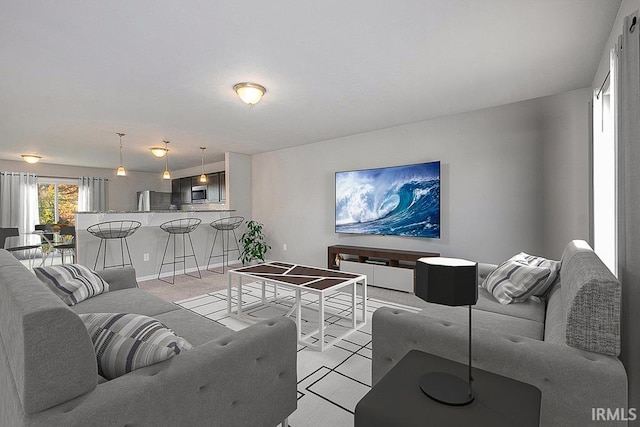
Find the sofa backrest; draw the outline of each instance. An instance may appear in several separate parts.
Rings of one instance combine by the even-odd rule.
[[[25,413],[33,414],[54,406],[91,391],[96,387],[98,375],[94,349],[87,331],[80,318],[7,251],[0,249],[0,383],[4,393],[16,393]]]
[[[564,341],[569,346],[606,355],[618,356],[620,352],[620,323],[621,289],[620,283],[585,241],[575,239],[566,246],[561,259],[560,282],[551,290],[547,307],[547,317],[545,323],[545,340],[556,342]]]

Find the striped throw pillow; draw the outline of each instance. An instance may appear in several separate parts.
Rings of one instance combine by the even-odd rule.
[[[47,267],[40,267],[34,268],[34,272],[39,279],[69,306],[72,306],[82,301],[105,292],[108,292],[109,288],[108,284],[95,272],[84,266],[77,264],[67,264]]]
[[[177,335],[158,320],[144,315],[119,313],[93,313],[79,315],[85,324],[94,346],[100,375],[110,380],[137,369],[163,361],[192,348],[191,344]]]
[[[559,272],[560,262],[526,254],[520,253],[499,265],[495,270],[490,273],[482,284],[501,304],[507,304],[525,301],[531,297],[542,297],[556,280]]]

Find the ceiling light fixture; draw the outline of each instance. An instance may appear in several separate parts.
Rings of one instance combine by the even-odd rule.
[[[266,93],[266,89],[262,86],[258,84],[248,82],[238,83],[233,88],[238,95],[242,101],[251,106],[255,104],[261,100],[262,96]]]
[[[169,171],[168,170],[168,150],[167,146],[170,141],[163,141],[165,144],[164,150],[165,158],[165,170],[162,175],[162,179],[167,180],[171,179],[171,176]],[[152,151],[153,153],[153,148]]]
[[[34,164],[40,161],[41,157],[41,156],[29,154],[23,154],[21,156],[25,162],[32,164]]]
[[[123,168],[122,155],[122,137],[126,135],[123,133],[117,132],[119,133],[116,133],[120,138],[119,154],[120,158],[120,164],[116,172],[117,177],[118,176],[126,176],[126,171],[124,167]]]
[[[199,178],[199,182],[201,183],[205,183],[207,182],[207,178],[205,174],[204,173],[204,149],[205,151],[206,147],[200,147],[202,155],[201,156],[201,166],[202,166],[201,170],[201,174]]]
[[[154,147],[150,148],[151,153],[156,157],[159,158],[165,157],[166,153],[167,155],[168,149],[165,147]],[[162,141],[165,142],[167,141]]]

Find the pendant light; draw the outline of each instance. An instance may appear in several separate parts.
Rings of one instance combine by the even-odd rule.
[[[168,170],[168,143],[170,143],[170,141],[164,141],[165,146],[164,151],[165,149],[165,171],[163,172],[162,179],[167,180],[171,179],[171,176],[169,171]]]
[[[204,150],[207,148],[205,147],[200,147],[202,155],[201,156],[201,166],[202,166],[201,170],[201,174],[199,178],[199,182],[202,183],[207,183],[207,178],[205,174],[204,173]]]
[[[124,167],[123,168],[122,155],[122,137],[126,134],[119,132],[117,133],[116,133],[120,138],[119,154],[120,158],[120,164],[116,172],[117,177],[118,176],[126,176],[126,171]]]

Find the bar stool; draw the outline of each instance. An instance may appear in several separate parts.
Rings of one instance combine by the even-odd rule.
[[[238,216],[224,218],[211,222],[210,224],[216,231],[207,267],[208,271],[224,274],[225,266],[228,267],[228,262],[229,258],[228,253],[233,251],[237,251],[239,257],[240,251],[237,237],[235,230],[244,222],[244,217]],[[216,258],[218,257],[222,257],[222,271],[217,271],[209,268],[209,265],[212,258]],[[214,255],[215,244],[220,231],[222,235],[222,253],[218,255]],[[237,249],[230,249],[230,232],[233,232]],[[225,240],[225,234],[226,236],[226,243]]]
[[[114,267],[129,265],[133,266],[128,244],[126,238],[135,233],[141,225],[141,222],[130,220],[118,220],[116,221],[111,221],[94,224],[87,228],[88,232],[101,239],[94,266],[94,270],[96,269],[101,249],[104,247],[102,269]],[[122,264],[106,265],[107,247],[107,240],[119,239],[120,241]],[[124,249],[126,245],[129,262],[125,264]]]
[[[158,275],[158,279],[170,284],[174,284],[175,280],[176,263],[183,263],[183,274],[193,277],[201,278],[201,276],[191,238],[190,233],[196,229],[202,221],[197,218],[184,218],[180,219],[168,221],[160,225],[161,229],[168,233],[168,237]],[[193,275],[186,273],[186,258],[193,257],[198,272],[198,276]],[[162,266],[173,264],[173,272],[172,281],[161,279]],[[173,237],[173,262],[169,262],[165,263],[165,258],[171,237]],[[183,255],[176,256],[176,236],[182,234]],[[192,252],[189,256],[186,252],[186,239],[188,238]]]

